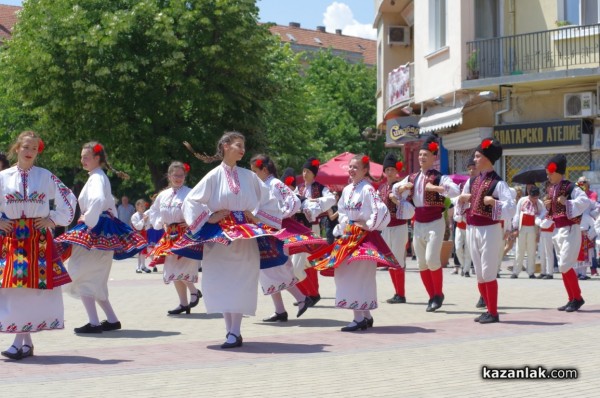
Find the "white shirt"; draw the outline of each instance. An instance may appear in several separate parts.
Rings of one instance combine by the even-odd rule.
[[[291,217],[299,211],[301,207],[301,202],[297,195],[286,185],[278,179],[271,175],[264,182],[269,186],[270,190],[277,200],[282,213],[282,217],[283,219]]]
[[[80,194],[78,200],[82,216],[86,225],[91,229],[95,227],[99,220],[101,213],[108,210],[112,215],[116,217],[117,213],[113,196],[112,197],[110,182],[103,169],[99,167],[89,172],[89,177]]]
[[[382,230],[388,225],[391,219],[388,208],[381,199],[377,191],[370,183],[363,179],[357,184],[350,184],[343,189],[338,205],[339,223],[335,228],[334,234],[340,236],[344,230],[347,224],[351,221],[357,221],[365,223],[369,231]]]
[[[145,214],[149,215],[149,220],[154,229],[162,230],[165,225],[185,222],[185,220],[182,208],[185,199],[191,190],[188,186],[182,186],[178,188],[168,188],[159,193],[149,210]]]

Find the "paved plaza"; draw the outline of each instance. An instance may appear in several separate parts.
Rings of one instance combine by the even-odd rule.
[[[435,314],[425,312],[427,298],[414,261],[408,261],[407,282],[407,304],[389,305],[384,300],[394,295],[387,271],[377,271],[380,307],[373,312],[375,327],[366,331],[344,333],[338,330],[352,319],[351,311],[334,308],[334,278],[320,277],[322,300],[297,320],[291,295],[283,293],[290,319],[287,323],[269,324],[260,321],[274,311],[271,298],[260,295],[256,317],[245,317],[242,324],[243,347],[231,350],[220,349],[225,336],[223,320],[221,314],[205,314],[202,299],[191,315],[166,316],[166,311],[178,305],[174,288],[163,284],[160,273],[135,274],[136,259],[114,262],[109,287],[113,305],[123,325],[123,330],[94,335],[76,336],[71,330],[88,322],[82,303],[65,295],[66,330],[34,334],[35,356],[16,362],[0,358],[0,384],[3,397],[29,396],[92,397],[317,397],[500,397],[518,396],[569,397],[598,396],[600,387],[600,356],[597,349],[600,332],[600,278],[580,282],[586,303],[578,313],[561,313],[554,308],[568,301],[559,273],[554,280],[531,280],[523,272],[517,280],[509,279],[505,260],[499,286],[499,307],[501,323],[480,325],[472,319],[481,312],[474,307],[478,297],[475,279],[451,275],[451,269],[444,269],[445,303]],[[576,368],[579,376],[577,380],[482,380],[482,365],[494,368],[510,367]],[[11,344],[12,336],[0,333],[2,350]]]

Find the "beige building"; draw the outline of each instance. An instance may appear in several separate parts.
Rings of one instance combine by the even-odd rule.
[[[514,174],[527,167],[543,166],[551,154],[566,153],[568,160],[567,178],[574,180],[586,170],[600,171],[600,129],[593,125],[600,124],[598,102],[600,91],[600,0],[374,0],[376,15],[374,27],[378,29],[377,51],[378,63],[377,121],[379,130],[386,130],[388,147],[402,147],[408,164],[415,166],[415,132],[436,134],[442,138],[443,154],[441,158],[441,168],[448,173],[463,173],[469,155],[482,138],[494,136],[504,144],[504,156],[496,166],[509,182]]]

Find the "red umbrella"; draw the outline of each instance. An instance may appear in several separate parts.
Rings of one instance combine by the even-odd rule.
[[[345,152],[320,165],[318,173],[316,177],[316,181],[328,187],[332,190],[340,192],[345,186],[349,184],[348,166],[349,162],[356,154]],[[370,174],[375,178],[381,178],[383,171],[382,165],[371,161],[370,164]]]

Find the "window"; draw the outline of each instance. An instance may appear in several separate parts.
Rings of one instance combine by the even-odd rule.
[[[559,3],[559,8],[558,12],[559,20],[566,21],[570,24],[575,25],[587,25],[596,24],[600,21],[598,0],[561,0]]]
[[[447,18],[446,11],[446,4],[447,0],[429,0],[429,25],[430,29],[429,34],[429,45],[432,52],[439,50],[441,48],[446,46],[446,28],[447,30],[446,22]]]
[[[475,0],[475,39],[485,39],[499,37],[500,35],[500,26],[499,7],[498,0]]]

